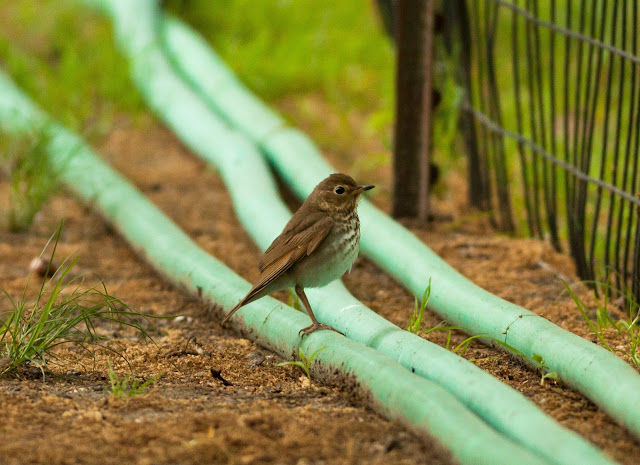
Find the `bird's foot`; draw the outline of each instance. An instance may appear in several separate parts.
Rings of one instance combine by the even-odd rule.
[[[312,333],[319,330],[330,330],[338,333],[344,336],[343,333],[330,326],[323,323],[316,322],[311,325],[304,328],[299,331],[299,335],[302,335],[302,337],[307,336]]]

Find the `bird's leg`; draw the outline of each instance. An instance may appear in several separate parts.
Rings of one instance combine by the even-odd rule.
[[[304,336],[308,335],[318,330],[331,330],[339,333],[343,335],[344,334],[330,326],[319,322],[316,318],[312,310],[304,290],[300,285],[296,285],[295,292],[302,302],[308,314],[312,321],[312,324],[300,330],[299,334],[300,332]]]

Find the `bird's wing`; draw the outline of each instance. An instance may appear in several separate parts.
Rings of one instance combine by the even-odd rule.
[[[311,254],[325,239],[333,227],[334,220],[322,213],[308,215],[301,221],[296,224],[288,224],[283,232],[271,245],[265,252],[260,263],[261,274],[254,288],[262,288],[284,273],[302,258]]]

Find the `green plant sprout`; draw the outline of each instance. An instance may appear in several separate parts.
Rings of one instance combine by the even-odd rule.
[[[305,373],[308,378],[310,378],[310,366],[313,360],[317,355],[320,352],[326,349],[328,346],[324,346],[314,351],[307,359],[302,348],[300,346],[299,351],[300,361],[287,361],[276,364],[279,366],[294,365],[300,367]]]
[[[445,325],[442,322],[437,325],[425,331],[425,335],[435,331],[448,331],[447,340],[445,344],[446,349],[460,356],[464,356],[471,342],[475,339],[485,339],[499,345],[507,351],[532,363],[541,373],[541,384],[544,385],[544,379],[553,379],[559,383],[559,377],[557,372],[550,372],[543,358],[539,354],[535,354],[530,358],[507,343],[485,334],[480,334],[469,336],[457,345],[453,346],[451,342],[453,333],[456,330],[464,332],[468,332],[464,327],[458,326]],[[471,362],[488,359],[489,357],[481,359],[470,359]]]
[[[451,326],[450,327],[446,327],[449,331],[445,348],[450,351],[463,357],[470,344],[474,339],[481,338],[487,338],[487,336],[482,334],[470,336],[457,345],[451,349],[451,338],[453,330],[463,330],[463,327]],[[445,327],[441,327],[440,329],[445,329]]]
[[[435,331],[448,331],[446,349],[451,351],[459,355],[464,355],[472,340],[483,337],[488,337],[485,335],[476,335],[470,336],[454,347],[451,347],[451,338],[454,330],[459,330],[464,331],[465,329],[459,326],[445,325],[443,321],[435,326],[424,331],[423,336]],[[420,301],[414,296],[414,308],[413,313],[410,317],[408,328],[409,332],[416,334],[420,331],[424,315],[431,292],[432,279],[430,277],[428,284]]]
[[[95,326],[97,321],[135,328],[145,339],[149,337],[138,318],[148,319],[147,315],[141,314],[130,309],[118,299],[108,294],[104,283],[85,290],[80,289],[83,280],[77,278],[67,279],[79,258],[65,259],[49,280],[44,279],[34,303],[28,303],[26,298],[29,282],[28,280],[21,297],[15,302],[2,287],[0,290],[10,301],[10,310],[0,312],[0,375],[28,363],[39,368],[44,379],[46,367],[50,359],[56,359],[55,347],[66,344],[74,344],[93,354],[95,348],[102,348],[122,356],[114,349],[103,343],[108,337],[98,333]],[[50,263],[53,262],[63,223],[49,240],[44,250],[55,237]],[[71,285],[77,286],[69,291]]]
[[[484,334],[473,335],[468,337],[460,343],[453,347],[452,348],[451,341],[454,330],[467,331],[461,326],[446,325],[442,322],[437,325],[424,331],[423,336],[435,331],[448,331],[447,340],[445,346],[446,349],[461,356],[465,354],[470,344],[474,339],[483,338],[494,340],[492,337]],[[501,341],[495,341],[499,343]]]
[[[541,384],[544,385],[545,379],[552,379],[559,382],[558,373],[550,371],[541,355],[535,353],[531,359],[507,343],[485,334],[471,335],[455,346],[452,345],[452,336],[454,331],[458,331],[469,332],[461,326],[447,325],[442,321],[435,326],[424,331],[423,336],[435,331],[448,331],[445,348],[455,354],[463,357],[472,342],[475,339],[483,338],[492,341],[501,346],[508,351],[513,353],[533,363],[541,373]],[[416,334],[420,329],[429,297],[431,292],[431,279],[430,277],[428,285],[423,294],[422,300],[420,302],[414,296],[414,310],[409,322],[408,331]],[[639,344],[636,339],[636,346]]]
[[[587,312],[586,305],[573,291],[567,283],[563,281],[566,288],[582,315],[585,321],[598,340],[607,350],[628,356],[635,368],[640,370],[640,310],[640,306],[633,296],[612,287],[609,277],[605,283],[592,281],[587,282],[594,285],[594,294],[598,305],[596,309],[596,321],[592,321]],[[621,319],[614,322],[608,312],[609,296],[613,293],[622,296],[628,309],[629,315],[628,319]],[[624,340],[624,346],[611,347],[605,336],[605,331],[610,328],[614,329]],[[598,293],[598,287],[604,288]]]
[[[124,376],[125,377],[120,378],[115,371],[114,371],[110,361],[108,361],[109,371],[109,377],[110,385],[109,390],[114,397],[131,397],[146,393],[149,387],[164,375],[161,373],[151,378],[144,382],[140,382],[139,380],[130,378],[129,374]]]
[[[430,296],[431,290],[431,278],[430,278],[427,286],[420,301],[414,295],[414,308],[412,316],[410,316],[408,331],[415,334],[419,331],[421,326],[424,315],[425,310]]]
[[[550,371],[544,359],[540,354],[534,353],[532,359],[532,360],[536,365],[538,369],[541,374],[541,379],[540,383],[543,387],[545,379],[552,379],[559,383],[559,378],[558,373],[554,371]]]

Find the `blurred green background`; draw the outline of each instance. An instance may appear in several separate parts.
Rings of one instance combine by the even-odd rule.
[[[277,107],[287,116],[309,120],[309,129],[337,150],[349,143],[347,137],[384,137],[388,144],[393,104],[393,45],[384,34],[373,2],[365,0],[319,3],[310,1],[262,0],[187,1],[169,0],[164,6],[197,29],[257,95]],[[151,120],[142,101],[130,82],[127,63],[114,47],[111,26],[105,18],[70,0],[0,0],[0,63],[13,79],[49,112],[63,123],[90,138],[105,134],[120,115],[139,125]],[[330,127],[333,137],[326,138],[326,124],[313,119],[337,118]]]

